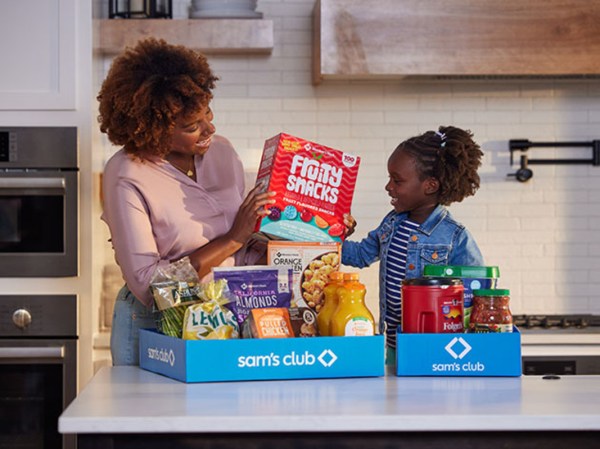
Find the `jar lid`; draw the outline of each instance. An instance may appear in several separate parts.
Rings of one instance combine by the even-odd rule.
[[[329,274],[329,279],[332,280],[340,281],[343,280],[344,276],[344,273],[339,271],[335,271]]]
[[[423,274],[426,276],[453,277],[470,278],[499,278],[500,276],[498,266],[460,266],[438,265],[425,265]]]
[[[459,278],[441,277],[433,277],[429,276],[431,277],[412,278],[402,280],[402,285],[413,286],[444,286],[463,285],[463,281]]]
[[[508,289],[475,289],[477,290],[473,290],[473,295],[476,296],[510,296],[510,290]]]
[[[359,273],[355,272],[347,272],[343,274],[343,277],[344,281],[357,281],[361,278],[360,277]]]

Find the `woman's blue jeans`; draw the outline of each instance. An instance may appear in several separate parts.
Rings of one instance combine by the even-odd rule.
[[[110,342],[111,353],[113,366],[126,365],[139,365],[139,330],[143,328],[156,328],[152,310],[148,308],[143,304],[131,293],[126,284],[119,292],[114,307],[113,318]]]

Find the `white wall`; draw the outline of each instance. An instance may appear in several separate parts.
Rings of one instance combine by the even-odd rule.
[[[233,141],[245,164],[251,179],[258,164],[264,140],[282,131],[329,146],[358,154],[363,158],[352,212],[359,222],[355,238],[359,238],[375,227],[390,207],[384,187],[387,178],[386,159],[398,143],[407,138],[438,126],[450,124],[471,129],[485,152],[481,189],[476,196],[451,207],[453,214],[468,226],[478,241],[488,264],[500,266],[500,285],[511,290],[513,313],[600,313],[600,280],[596,274],[600,268],[600,166],[532,166],[534,178],[526,185],[505,177],[516,169],[509,166],[508,139],[524,137],[533,141],[584,140],[600,139],[600,80],[562,81],[558,80],[380,81],[324,82],[317,87],[311,84],[312,29],[311,16],[314,0],[259,0],[257,9],[275,22],[275,47],[271,56],[210,56],[209,61],[220,78],[213,103],[218,131]],[[591,148],[566,150],[530,149],[530,157],[591,158]],[[362,279],[367,283],[370,307],[377,311],[377,266],[362,271]],[[185,1],[175,2],[181,17],[185,17]],[[106,158],[115,149],[106,147],[104,153]]]

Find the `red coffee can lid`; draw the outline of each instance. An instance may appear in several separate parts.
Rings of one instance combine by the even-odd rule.
[[[402,286],[448,286],[463,285],[463,282],[461,278],[442,277],[424,276],[426,277],[404,279],[402,282]]]

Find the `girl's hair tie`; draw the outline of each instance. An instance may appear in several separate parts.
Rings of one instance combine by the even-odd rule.
[[[435,134],[440,137],[441,142],[440,147],[445,147],[446,141],[446,134],[438,131],[436,131]]]

